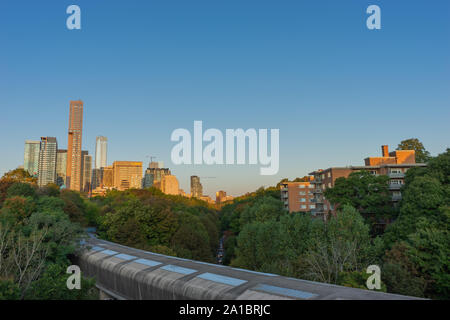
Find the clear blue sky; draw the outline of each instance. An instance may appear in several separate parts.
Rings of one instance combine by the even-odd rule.
[[[403,138],[418,137],[433,155],[443,152],[450,142],[450,0],[383,1],[347,0],[310,1],[262,0],[92,1],[76,0],[40,1],[2,0],[0,4],[0,151],[0,174],[23,164],[24,139],[57,136],[60,148],[66,148],[69,100],[81,99],[85,102],[83,148],[94,154],[96,135],[108,136],[109,142],[108,162],[123,160],[149,161],[147,155],[157,156],[156,160],[165,162],[179,179],[182,188],[189,193],[189,176],[194,174],[210,179],[201,179],[206,193],[213,194],[220,188],[234,195],[253,190],[262,185],[273,185],[282,178],[302,176],[315,169],[346,165],[361,165],[365,157],[380,154],[380,145],[387,144],[393,149]],[[202,120],[205,128],[280,128],[280,170],[276,176],[259,176],[259,166],[174,166],[169,159],[172,143],[169,136],[176,127],[192,130],[193,120]],[[372,32],[366,28],[366,8],[372,4],[380,5],[382,12],[382,30]],[[70,31],[66,27],[66,8],[71,4],[80,5],[82,13],[82,29]]]

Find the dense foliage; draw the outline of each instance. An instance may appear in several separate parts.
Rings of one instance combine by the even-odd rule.
[[[430,159],[426,168],[416,168],[408,170],[405,180],[406,184],[402,192],[403,196],[400,208],[398,219],[388,227],[383,237],[387,251],[385,257],[385,272],[387,287],[393,292],[405,294],[414,294],[418,296],[449,299],[450,295],[450,163],[450,148],[446,152],[434,158]]]
[[[71,209],[82,210],[77,206],[86,203],[78,194],[67,191],[60,192],[56,186],[50,186],[40,189],[36,187],[34,178],[30,177],[25,171],[19,169],[8,173],[0,179],[0,235],[0,299],[96,299],[96,293],[93,280],[82,278],[81,290],[69,290],[65,284],[69,276],[66,272],[68,266],[72,264],[69,260],[69,256],[77,249],[82,231],[80,224],[69,221]]]
[[[111,191],[104,197],[97,197],[93,200],[99,211],[96,223],[101,237],[116,242],[133,247],[160,253],[191,259],[213,262],[219,239],[219,222],[217,212],[205,202],[195,199],[191,199],[180,196],[165,195],[155,187],[143,190]]]
[[[350,174],[347,178],[341,177],[336,179],[334,187],[325,190],[324,194],[325,198],[329,201],[336,207],[344,205],[349,205],[356,208],[370,226],[373,234],[379,233],[376,228],[380,222],[388,222],[395,218],[397,211],[392,205],[391,199],[392,195],[390,194],[388,185],[389,177],[385,175],[376,176],[367,171],[357,171]]]
[[[402,192],[403,197],[397,209],[392,207],[387,186],[387,177],[375,176],[362,172],[354,173],[347,178],[337,179],[335,187],[326,192],[326,197],[331,201],[339,204],[336,215],[330,216],[326,222],[303,213],[289,213],[282,208],[278,188],[260,189],[254,193],[246,195],[223,207],[221,213],[221,227],[225,237],[225,254],[224,263],[243,268],[366,289],[366,281],[369,276],[365,271],[368,266],[374,264],[381,267],[382,291],[429,298],[446,299],[450,298],[450,272],[449,268],[450,244],[449,228],[450,224],[450,148],[444,153],[434,158],[428,158],[428,167],[409,169]],[[391,222],[383,234],[377,235],[370,231],[379,219]]]

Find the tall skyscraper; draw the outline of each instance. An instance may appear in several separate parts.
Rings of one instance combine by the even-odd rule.
[[[57,150],[57,141],[55,137],[41,137],[39,157],[38,176],[38,185],[41,187],[45,186],[50,183],[56,183],[56,172]]]
[[[142,186],[144,189],[147,188],[152,187],[154,182],[154,175],[148,171],[150,170],[148,168],[145,172],[144,178],[143,179]]]
[[[24,160],[24,170],[28,172],[29,174],[33,176],[37,176],[38,172],[39,159],[40,141],[27,140],[25,141]]]
[[[198,198],[202,197],[203,193],[203,190],[202,185],[200,182],[200,178],[197,176],[191,176],[191,196],[194,197]]]
[[[103,169],[94,169],[96,168],[92,169],[92,179],[91,183],[92,187],[93,190],[97,188],[101,187],[102,183],[103,175]]]
[[[95,169],[99,169],[107,166],[107,138],[103,136],[97,136],[96,138],[95,159]]]
[[[61,186],[65,185],[66,178],[67,164],[67,150],[62,149],[58,149],[60,150],[57,150],[57,155],[56,174],[57,176],[56,181],[57,185]]]
[[[110,188],[114,187],[114,175],[113,166],[108,166],[101,169],[101,176],[102,178],[101,183],[101,187],[104,188]]]
[[[82,153],[82,158],[81,173],[82,171],[80,186],[81,184],[81,191],[88,192],[90,191],[91,187],[91,183],[92,163],[92,156],[89,155],[88,152],[83,150]]]
[[[171,175],[171,171],[167,168],[163,168],[163,163],[162,161],[160,162],[151,162],[145,172],[145,173],[142,185],[143,185],[143,188],[147,188],[153,186],[153,187],[161,189],[161,184],[162,180],[165,175]]]
[[[115,161],[113,164],[113,170],[114,188],[120,190],[124,190],[132,188],[140,189],[142,185],[142,162],[134,161]]]
[[[82,174],[81,170],[82,154],[82,132],[83,110],[83,102],[80,100],[76,101],[70,101],[69,129],[68,134],[67,168],[66,177],[66,186],[68,189],[80,191],[81,189]]]

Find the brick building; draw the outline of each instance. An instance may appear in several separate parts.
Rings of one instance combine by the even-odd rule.
[[[316,209],[316,205],[313,201],[314,197],[313,190],[314,186],[312,177],[307,177],[308,181],[298,182],[285,182],[280,184],[281,192],[281,199],[283,202],[285,209],[289,210],[289,212],[309,212]]]
[[[392,195],[392,200],[394,204],[402,199],[400,190],[404,183],[405,172],[409,169],[415,167],[422,167],[427,165],[423,163],[415,163],[415,150],[397,150],[389,153],[387,145],[382,145],[382,157],[369,157],[365,159],[365,166],[332,167],[324,170],[318,170],[310,173],[315,179],[311,182],[316,186],[313,188],[314,198],[312,202],[316,204],[316,208],[310,212],[314,215],[322,215],[326,213],[333,212],[334,208],[324,197],[323,192],[328,188],[333,188],[336,180],[341,177],[347,178],[352,172],[366,170],[375,175],[385,175],[389,176],[389,189]]]

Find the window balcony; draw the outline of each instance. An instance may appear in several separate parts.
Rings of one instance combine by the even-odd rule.
[[[392,195],[392,201],[400,201],[402,199],[402,195],[401,194],[397,195],[393,194],[395,195]]]
[[[405,173],[401,173],[402,172],[398,173],[388,173],[388,177],[392,179],[393,178],[398,178],[396,179],[400,178],[401,179],[405,177]]]
[[[311,208],[310,213],[315,216],[320,215],[324,214],[323,213],[323,210],[319,208],[314,208],[316,209],[312,209]]]
[[[402,184],[398,184],[390,183],[389,186],[389,190],[400,190],[403,185]]]

